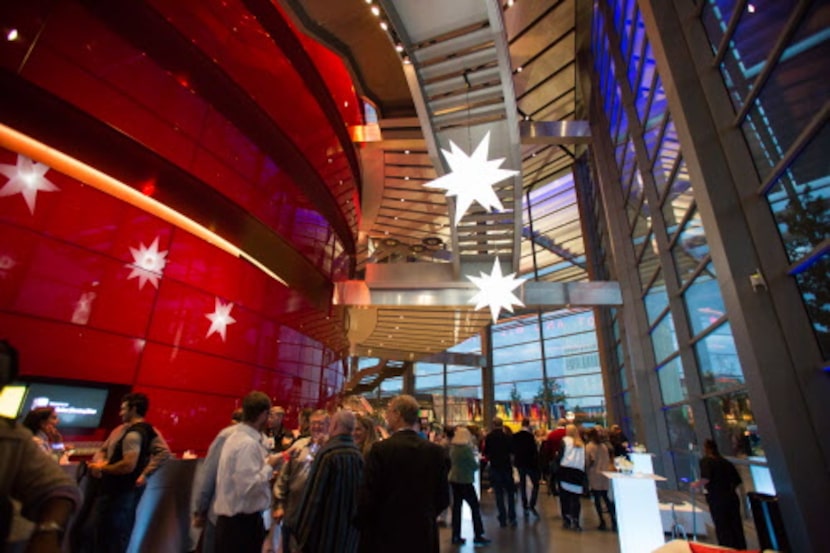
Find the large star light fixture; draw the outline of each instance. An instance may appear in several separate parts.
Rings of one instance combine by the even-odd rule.
[[[234,304],[231,302],[226,304],[218,298],[215,298],[215,307],[213,312],[204,315],[212,322],[205,338],[208,338],[215,333],[219,334],[224,343],[226,340],[226,333],[228,325],[236,323],[236,321],[230,314]]]
[[[163,270],[166,265],[166,260],[169,250],[163,252],[159,250],[159,237],[156,237],[149,247],[145,246],[143,242],[139,244],[139,248],[134,248],[130,247],[130,251],[133,258],[133,263],[125,265],[132,270],[126,279],[139,278],[139,289],[142,289],[145,283],[149,282],[156,288],[158,288],[158,280],[161,278]]]
[[[25,156],[18,154],[16,165],[0,164],[0,174],[5,175],[9,179],[0,190],[0,197],[9,196],[16,194],[21,194],[31,214],[35,211],[38,191],[49,192],[61,190],[44,176],[51,168],[47,165],[36,162]]]
[[[457,201],[454,224],[458,224],[473,202],[477,202],[489,212],[494,208],[500,211],[504,210],[502,203],[493,189],[494,185],[518,173],[518,171],[499,168],[505,158],[491,160],[487,159],[489,149],[490,135],[489,130],[473,152],[469,157],[454,142],[450,140],[450,151],[442,149],[442,153],[450,167],[450,172],[424,185],[425,187],[446,189],[446,196],[455,196]]]
[[[518,305],[524,307],[524,303],[512,292],[526,280],[522,278],[514,279],[515,272],[503,277],[498,257],[496,258],[490,275],[480,271],[480,278],[468,274],[467,278],[477,286],[480,291],[469,301],[477,303],[474,309],[478,310],[488,305],[492,316],[493,323],[497,322],[500,311],[504,309],[513,314],[513,305]]]

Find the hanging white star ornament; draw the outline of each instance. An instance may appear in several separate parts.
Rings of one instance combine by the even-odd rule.
[[[493,189],[494,185],[518,173],[518,171],[498,168],[503,163],[504,158],[492,160],[487,159],[489,148],[490,132],[488,131],[473,153],[469,157],[454,142],[450,140],[450,151],[442,149],[443,154],[450,167],[450,172],[424,185],[426,187],[447,189],[446,196],[455,196],[457,201],[454,224],[458,224],[473,202],[477,202],[489,212],[494,208],[500,211],[504,210],[502,203]]]
[[[44,176],[51,168],[47,165],[36,162],[25,156],[18,154],[16,165],[0,164],[0,174],[5,175],[9,179],[0,190],[0,197],[21,194],[29,209],[30,213],[34,214],[38,191],[49,192],[61,190]]]
[[[524,303],[512,292],[527,280],[522,278],[514,279],[515,272],[503,277],[498,258],[494,260],[494,265],[491,274],[480,272],[480,278],[470,275],[466,276],[478,287],[479,291],[469,302],[476,303],[475,309],[478,310],[489,305],[493,322],[496,323],[501,309],[505,309],[512,313],[514,304],[524,307]]]
[[[212,322],[206,336],[208,338],[215,333],[219,334],[223,342],[226,340],[226,331],[228,325],[236,323],[236,320],[229,314],[234,306],[233,302],[225,304],[219,298],[215,298],[215,307],[214,312],[204,315]]]
[[[130,247],[131,254],[133,257],[133,263],[125,265],[132,270],[127,279],[139,277],[139,289],[142,289],[145,283],[149,281],[155,288],[158,288],[158,280],[161,278],[163,270],[166,265],[166,260],[169,250],[163,252],[159,250],[159,237],[156,237],[152,244],[148,247],[141,242],[138,249]]]

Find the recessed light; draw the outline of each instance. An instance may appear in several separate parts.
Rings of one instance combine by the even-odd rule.
[[[14,41],[18,39],[19,37],[18,29],[12,28],[7,33],[6,37],[8,41]]]
[[[378,16],[380,15],[380,9],[378,6],[374,5],[371,6],[371,11],[373,15]]]

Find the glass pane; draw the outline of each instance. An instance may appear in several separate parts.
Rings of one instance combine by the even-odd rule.
[[[493,366],[494,378],[494,382],[501,383],[506,382],[510,382],[535,378],[539,378],[543,375],[541,359],[519,363],[508,363]]]
[[[494,325],[492,329],[492,345],[493,349],[497,349],[506,346],[538,340],[539,335],[538,326],[538,318],[534,315],[531,316],[512,320],[506,323]]]
[[[624,59],[628,56],[636,23],[639,22],[639,13],[634,14],[636,9],[637,9],[635,0],[627,0],[626,7],[623,11],[624,16],[623,25],[620,31],[621,51]]]
[[[830,181],[827,167],[826,156],[830,148],[830,124],[812,141],[793,165],[776,183],[767,196],[768,201],[775,217],[788,255],[791,262],[796,262],[801,259],[830,235]]]
[[[636,167],[636,155],[630,135],[623,148],[617,152],[622,156],[618,161],[622,184],[626,187],[632,185],[630,181],[633,177],[634,171]],[[630,195],[630,192],[628,188],[624,188],[624,195]],[[639,184],[641,188],[642,182],[640,178]]]
[[[653,99],[653,93],[656,89],[656,83],[654,79],[658,78],[657,71],[657,65],[654,60],[654,56],[651,51],[651,42],[646,47],[646,57],[639,89],[633,90],[634,94],[634,104],[637,109],[637,117],[644,128],[648,128],[648,114],[649,104]]]
[[[736,0],[708,0],[702,14],[702,19],[707,36],[714,52],[721,40],[732,13]]]
[[[443,383],[444,381],[443,374],[434,374],[436,375],[416,376],[415,381],[415,388],[420,391],[424,391],[435,388],[443,388]]]
[[[439,363],[416,363],[413,370],[416,377],[425,375],[438,374],[443,374],[444,369],[444,365]]]
[[[477,388],[481,386],[481,369],[471,369],[473,370],[456,371],[447,373],[447,383],[448,387],[473,387]],[[479,393],[473,397],[481,397]]]
[[[498,384],[494,386],[495,392],[495,401],[504,402],[508,402],[517,394],[521,397],[521,401],[531,402],[540,390],[541,384],[541,380],[536,380]],[[515,393],[514,391],[515,384]]]
[[[659,363],[670,355],[678,350],[677,340],[672,318],[671,313],[667,313],[660,322],[651,332],[651,339],[656,362]]]
[[[648,318],[649,325],[652,325],[657,318],[665,309],[668,306],[669,300],[666,290],[665,283],[662,277],[662,273],[660,273],[654,283],[648,291],[644,300]]]
[[[645,53],[645,58],[640,81],[639,88],[633,90],[635,98],[635,104],[639,120],[645,128],[647,125],[647,114],[648,102],[650,99],[656,75],[656,63],[653,57],[652,49],[650,43],[647,43]]]
[[[830,272],[830,254],[826,254],[808,268],[797,275],[796,280],[800,290],[813,326],[824,359],[830,359],[830,280],[828,276]]]
[[[680,357],[676,357],[658,370],[658,375],[663,403],[665,405],[681,402],[688,399],[688,394],[685,383],[685,377]]]
[[[814,2],[771,75],[760,92],[742,125],[742,129],[752,152],[759,175],[763,178],[791,147],[801,132],[823,107],[830,94],[830,81],[827,77],[827,64],[814,61],[830,59],[830,41],[826,30],[830,27],[830,17],[823,2]],[[754,66],[745,67],[748,76],[760,71],[766,62],[762,61]]]
[[[621,367],[619,372],[620,380],[620,385],[621,389],[625,390],[628,388],[627,375],[626,369],[624,365],[621,364]]]
[[[383,380],[380,385],[381,395],[383,396],[396,395],[401,393],[403,388],[403,377],[395,377]]]
[[[540,343],[537,339],[535,342],[520,344],[514,346],[501,348],[493,350],[493,366],[508,365],[528,360],[536,360],[541,359],[541,350]]]
[[[721,66],[722,75],[736,110],[741,109],[747,93],[750,89],[754,80],[763,68],[770,50],[776,41],[796,4],[795,0],[765,1],[762,7],[751,13],[747,11],[742,16],[730,43],[730,48]],[[722,18],[727,21],[731,15],[731,11],[723,14]]]
[[[670,183],[671,176],[680,154],[680,146],[673,120],[669,118],[665,131],[661,140],[653,169],[653,175],[657,189],[658,197],[662,198],[666,190]],[[685,175],[685,185],[681,182],[674,181],[673,194],[675,197],[683,192],[688,186],[688,175]],[[685,171],[685,164],[681,167]]]
[[[701,373],[701,377],[704,395],[742,385],[745,381],[741,366],[736,352],[730,326],[727,321],[696,344],[695,349]]]
[[[685,484],[678,487],[684,491],[688,490],[688,484],[698,479],[699,475],[699,459],[697,455],[690,454],[687,449],[686,451],[670,451],[674,466],[676,475],[678,481]]]
[[[682,286],[687,281],[695,271],[703,258],[708,255],[709,249],[699,213],[696,209],[692,216],[683,227],[679,237],[671,249],[678,277]],[[714,267],[710,271],[714,275]]]
[[[704,270],[695,280],[683,295],[693,336],[696,336],[720,319],[725,313],[725,308],[712,263],[708,263]]]
[[[453,347],[448,349],[447,351],[455,353],[465,353],[482,354],[481,341],[481,335],[476,335]]]
[[[657,242],[652,232],[643,245],[643,249],[638,266],[638,270],[640,274],[642,288],[648,285],[649,280],[660,267],[657,248]]]
[[[644,44],[646,40],[646,36],[644,24],[642,21],[641,15],[638,10],[636,26],[634,30],[628,73],[629,84],[636,94],[637,83],[635,83],[640,65],[641,58]]]
[[[552,338],[584,333],[590,331],[593,333],[595,325],[593,311],[589,310],[559,310],[542,314],[543,328],[543,335],[546,340]],[[546,351],[546,355],[550,355],[551,351]],[[587,337],[582,340],[589,340]]]
[[[694,419],[692,409],[688,404],[665,409],[666,422],[669,435],[670,448],[676,450],[689,450],[689,444],[696,444],[696,438],[694,432]]]
[[[594,373],[596,374],[569,377],[557,379],[567,399],[565,402],[569,409],[574,410],[575,407],[580,407],[584,410],[601,406],[598,399],[588,401],[585,397],[590,396],[597,398],[602,397],[603,389],[601,373]]]
[[[654,87],[653,97],[649,109],[649,115],[643,126],[647,133],[653,128],[662,128],[667,114],[668,107],[665,92],[662,83],[661,77],[657,75]],[[653,159],[656,149],[656,144],[647,144],[648,149],[647,151],[649,159]]]
[[[757,427],[751,407],[751,402],[746,390],[706,399],[706,407],[712,426],[712,434],[722,455],[738,457],[756,456],[763,457],[764,453]]]

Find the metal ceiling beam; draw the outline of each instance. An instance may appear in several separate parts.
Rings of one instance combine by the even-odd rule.
[[[418,284],[412,283],[376,283],[370,286],[364,281],[347,281],[336,284],[336,295],[335,304],[339,305],[369,307],[405,307],[455,310],[472,308],[474,296],[480,291],[472,282],[455,281]],[[576,282],[542,282],[526,281],[514,292],[528,308],[552,309],[570,307],[620,306],[622,299],[619,283],[610,281]]]
[[[568,144],[591,144],[591,134],[588,121],[520,121],[519,128],[522,144],[553,144],[557,145]]]

